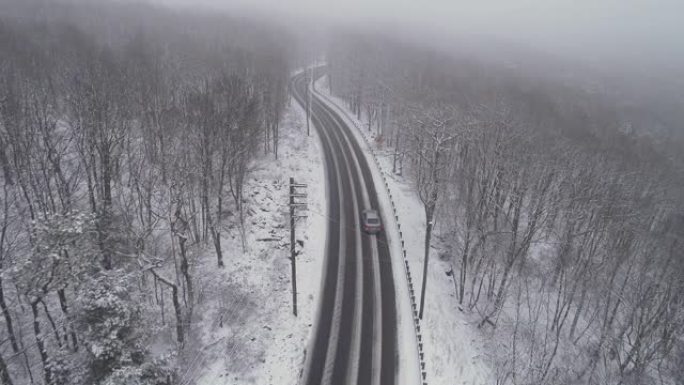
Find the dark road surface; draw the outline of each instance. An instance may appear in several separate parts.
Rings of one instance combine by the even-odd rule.
[[[321,296],[312,338],[301,383],[308,385],[332,384],[337,385],[394,385],[397,366],[397,328],[395,290],[388,246],[382,234],[370,235],[361,232],[360,217],[362,210],[369,208],[379,209],[377,194],[366,159],[350,128],[336,112],[325,105],[313,91],[311,98],[312,122],[320,137],[324,154],[328,197],[328,227]],[[296,100],[306,109],[307,83],[303,73],[292,78],[292,91]],[[316,76],[323,75],[319,69]]]

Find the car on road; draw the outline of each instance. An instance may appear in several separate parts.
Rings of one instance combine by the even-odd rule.
[[[365,232],[371,234],[376,234],[382,231],[382,225],[379,214],[376,210],[371,209],[367,209],[362,212],[362,227]]]

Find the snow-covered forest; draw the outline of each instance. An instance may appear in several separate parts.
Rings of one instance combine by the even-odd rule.
[[[490,0],[482,9],[475,3],[377,0],[1,0],[0,13],[0,385],[445,385],[675,385],[684,383],[684,99],[682,35],[674,29],[684,8],[635,2],[623,7],[610,0],[595,0],[596,6],[561,0]]]
[[[288,34],[244,19],[200,13],[186,14],[141,4],[49,4],[17,0],[0,6],[0,232],[0,308],[2,315],[0,338],[0,382],[4,384],[177,384],[193,342],[194,308],[203,297],[191,261],[201,248],[215,252],[215,267],[228,264],[234,251],[222,246],[223,217],[237,217],[244,243],[243,189],[252,158],[265,152],[278,157],[279,123],[286,102],[289,77]]]
[[[614,94],[588,91],[581,85],[547,77],[549,67],[538,73],[474,56],[441,53],[383,36],[341,33],[331,40],[328,56],[330,92],[344,100],[373,136],[378,147],[392,156],[392,172],[410,179],[423,204],[426,224],[425,251],[438,240],[441,248],[431,253],[452,267],[454,296],[460,311],[473,320],[486,340],[497,384],[672,384],[684,381],[683,304],[684,292],[682,248],[684,240],[684,201],[682,137],[674,125],[668,128],[678,135],[653,135],[652,128],[660,122],[647,120],[648,111],[624,108]],[[431,297],[428,281],[425,301],[446,301]]]

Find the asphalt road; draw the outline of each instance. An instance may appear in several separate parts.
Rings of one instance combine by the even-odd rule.
[[[373,235],[366,234],[361,230],[360,217],[362,210],[369,208],[379,209],[377,193],[366,159],[350,128],[336,112],[325,105],[314,92],[311,98],[312,122],[321,139],[325,164],[328,198],[328,225],[322,287],[314,328],[301,383],[308,385],[394,385],[397,366],[397,329],[395,291],[389,250],[383,234]],[[296,100],[306,109],[307,83],[303,73],[292,78],[292,92]],[[323,75],[319,68],[315,77]]]

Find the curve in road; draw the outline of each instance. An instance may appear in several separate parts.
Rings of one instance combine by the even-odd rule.
[[[346,384],[391,385],[395,383],[397,353],[396,300],[389,249],[382,235],[362,234],[360,227],[360,212],[366,208],[379,209],[378,199],[368,163],[350,128],[339,115],[320,100],[316,93],[312,92],[311,116],[322,143],[328,187],[328,232],[321,293],[314,332],[307,356],[303,377],[305,385],[339,385]],[[306,109],[307,83],[303,72],[292,79],[292,91],[296,100]],[[316,78],[323,72],[317,71]]]

